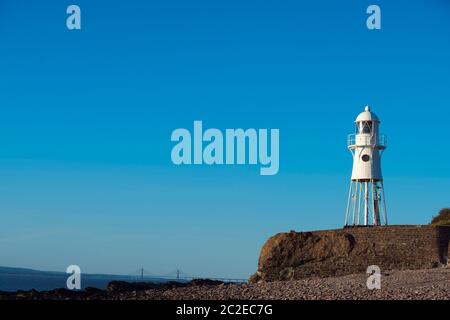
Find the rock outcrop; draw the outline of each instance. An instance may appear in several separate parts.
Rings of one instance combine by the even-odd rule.
[[[280,233],[268,239],[261,250],[258,265],[258,271],[248,280],[251,282],[283,280],[295,280],[314,276],[321,277],[338,276],[356,273],[365,272],[370,265],[378,265],[382,270],[395,270],[431,268],[448,263],[448,249],[450,238],[450,226],[408,226],[361,227],[353,227],[341,229],[309,232],[298,232]]]
[[[226,284],[222,281],[207,279],[195,279],[185,282],[170,281],[166,282],[137,282],[115,281],[110,282],[105,290],[89,287],[83,290],[69,290],[64,288],[60,288],[52,290],[44,291],[31,290],[27,291],[20,290],[15,292],[4,292],[0,291],[0,301],[3,300],[99,300],[120,299],[123,297],[129,297],[131,298],[139,292],[141,293],[149,291],[157,294],[161,294],[167,291],[182,289],[202,290],[205,288],[218,287]]]

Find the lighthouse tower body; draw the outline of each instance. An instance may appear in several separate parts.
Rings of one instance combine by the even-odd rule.
[[[367,106],[363,112],[359,114],[355,121],[356,126],[355,133],[348,136],[348,148],[351,152],[353,157],[353,166],[347,206],[345,225],[379,225],[383,224],[387,225],[387,215],[384,194],[383,178],[381,168],[381,156],[386,147],[386,137],[379,134],[379,126],[380,122],[377,116]]]

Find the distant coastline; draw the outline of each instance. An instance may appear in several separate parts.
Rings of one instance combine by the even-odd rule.
[[[59,288],[66,288],[66,281],[69,275],[65,272],[51,271],[43,271],[25,268],[11,267],[0,266],[0,291],[7,291],[9,292],[21,290],[32,290],[32,289],[40,291],[47,290],[51,290]],[[110,281],[138,281],[167,282],[167,279],[155,277],[145,276],[142,278],[139,276],[104,274],[83,274],[81,284],[82,290],[89,287],[101,289],[105,289]]]

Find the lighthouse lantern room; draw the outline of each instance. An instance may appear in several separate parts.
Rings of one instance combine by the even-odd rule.
[[[355,133],[348,136],[348,148],[352,154],[353,158],[353,166],[346,213],[345,226],[367,225],[372,225],[376,226],[384,224],[388,225],[381,165],[381,157],[383,152],[386,148],[386,136],[379,134],[379,126],[380,122],[377,116],[366,106],[364,111],[358,115],[355,121],[356,127]]]

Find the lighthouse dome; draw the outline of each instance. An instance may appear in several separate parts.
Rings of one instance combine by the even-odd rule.
[[[371,112],[369,106],[365,106],[365,111],[359,114],[356,119],[355,122],[369,121],[376,122],[380,122],[378,118],[375,113]]]

